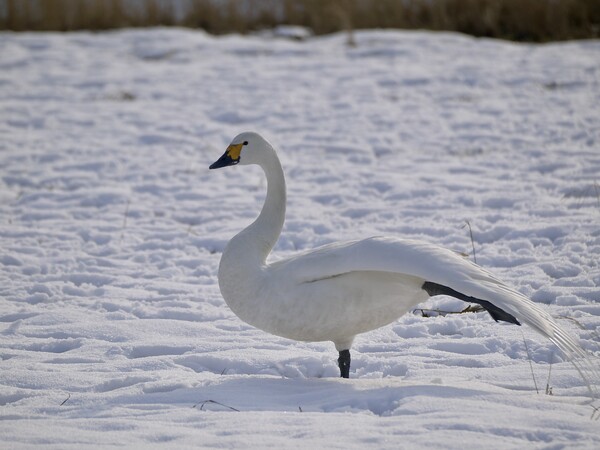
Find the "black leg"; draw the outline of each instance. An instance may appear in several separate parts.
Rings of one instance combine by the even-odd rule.
[[[340,369],[340,376],[343,378],[349,378],[350,365],[351,361],[350,352],[349,350],[343,350],[339,352],[338,364]]]

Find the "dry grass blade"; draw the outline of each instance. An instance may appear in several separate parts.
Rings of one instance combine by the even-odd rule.
[[[67,398],[58,406],[62,406],[67,403],[68,400],[70,399],[71,395],[69,392]]]
[[[532,359],[531,354],[529,349],[523,332],[521,331],[525,347],[528,357],[529,364],[535,389],[537,394],[539,394],[539,390],[538,387],[533,368]]]
[[[192,408],[196,408],[199,404],[200,406],[199,410],[204,410],[205,405],[208,404],[214,404],[225,408],[236,412],[240,412],[241,411],[235,408],[213,400],[207,400],[203,401],[193,405]]]
[[[546,395],[553,395],[553,391],[551,385],[550,387],[550,383],[552,368],[554,353],[552,353],[550,357],[550,362],[548,375],[545,392]]]
[[[476,254],[472,229],[470,222],[471,221],[465,220],[465,226],[464,224],[462,228],[463,228],[466,226],[468,227],[471,241],[473,254],[473,259],[475,263],[477,263]]]
[[[600,407],[599,407],[592,405],[591,406],[593,410],[590,419],[592,420],[596,420],[596,421],[600,419]]]

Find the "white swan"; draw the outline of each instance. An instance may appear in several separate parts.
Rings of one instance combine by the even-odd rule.
[[[235,165],[258,164],[265,172],[268,184],[265,202],[258,218],[229,242],[221,258],[218,275],[220,289],[226,303],[240,319],[264,331],[287,338],[302,341],[332,341],[339,353],[338,363],[342,377],[349,378],[351,344],[356,335],[389,324],[431,296],[445,294],[482,305],[494,319],[520,324],[524,322],[552,341],[572,360],[586,359],[586,354],[576,341],[557,324],[548,313],[518,292],[508,287],[490,273],[454,252],[425,242],[385,237],[376,237],[363,240],[334,243],[269,264],[266,260],[282,231],[286,207],[286,190],[283,170],[276,152],[266,140],[256,133],[246,132],[235,137],[221,158],[211,165],[211,169]]]

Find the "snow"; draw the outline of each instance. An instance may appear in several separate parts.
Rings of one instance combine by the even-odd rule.
[[[225,306],[218,289],[216,275],[220,254],[229,239],[257,216],[266,192],[260,169],[247,167],[208,171],[233,136],[246,129],[260,132],[279,149],[288,183],[288,217],[274,257],[282,257],[329,242],[384,234],[423,239],[472,255],[467,219],[472,226],[477,262],[549,310],[589,351],[598,354],[600,323],[600,114],[600,40],[528,46],[445,33],[381,31],[356,32],[357,47],[347,47],[344,34],[293,41],[266,36],[210,36],[201,32],[169,28],[101,33],[1,33],[0,38],[0,396],[0,438],[5,448],[157,447],[256,448],[599,448],[600,436],[585,382],[551,345],[526,328],[494,323],[487,314],[408,314],[390,326],[356,337],[350,380],[340,380],[332,343],[299,343],[268,335],[243,323]],[[439,296],[419,308],[459,312],[465,304]],[[553,395],[544,394],[548,379]]]

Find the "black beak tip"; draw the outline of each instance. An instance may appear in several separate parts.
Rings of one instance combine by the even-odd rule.
[[[209,166],[209,169],[215,169],[229,166],[237,164],[240,160],[233,160],[227,153],[222,156],[219,159]]]

